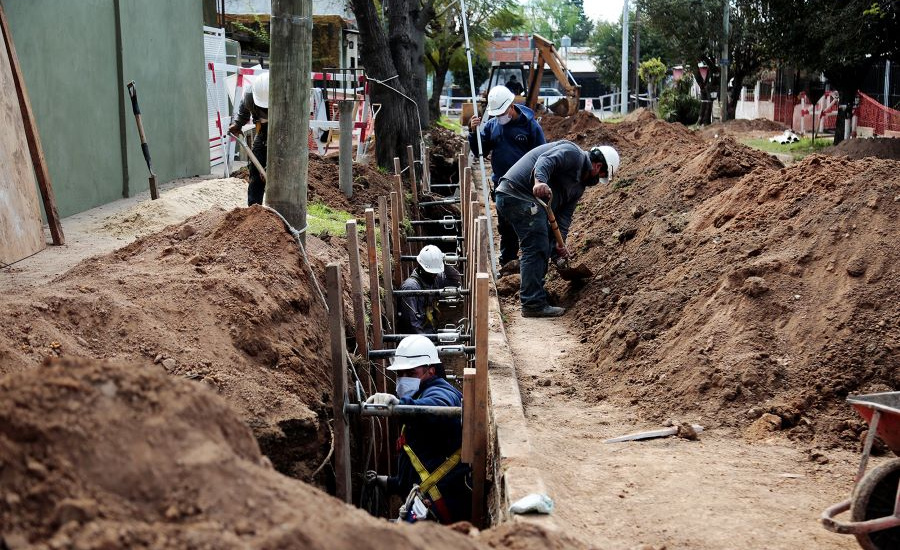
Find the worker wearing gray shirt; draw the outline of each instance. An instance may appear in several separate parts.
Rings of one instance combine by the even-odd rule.
[[[615,149],[608,146],[595,147],[586,152],[572,142],[563,140],[545,144],[528,152],[507,171],[496,188],[496,202],[498,210],[510,221],[519,240],[521,249],[520,268],[521,279],[520,294],[523,317],[557,317],[565,312],[564,308],[548,305],[544,282],[551,254],[552,238],[546,213],[537,203],[535,197],[545,200],[552,198],[551,204],[564,240],[567,235],[576,206],[586,187],[600,182],[607,183],[619,166],[619,156]],[[561,258],[569,257],[567,248],[553,245],[555,255]]]

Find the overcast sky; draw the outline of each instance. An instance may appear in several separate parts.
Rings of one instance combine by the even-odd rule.
[[[583,0],[584,11],[587,16],[594,21],[601,20],[612,22],[618,21],[622,13],[623,5],[623,0]]]

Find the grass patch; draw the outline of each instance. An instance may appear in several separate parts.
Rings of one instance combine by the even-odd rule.
[[[826,147],[833,145],[833,137],[828,136],[826,137],[818,137],[814,143],[811,137],[801,137],[800,141],[788,144],[782,144],[771,142],[766,138],[746,139],[741,140],[741,143],[750,147],[770,153],[782,153],[791,154],[796,161],[808,155],[817,152]]]
[[[462,125],[455,121],[447,117],[442,117],[433,123],[434,124],[457,134],[461,134],[463,129]]]
[[[308,204],[307,217],[308,232],[316,236],[321,237],[329,235],[346,236],[346,222],[351,219],[355,219],[353,215],[344,211],[332,208],[325,204],[320,202],[313,202]],[[358,232],[364,233],[365,229],[365,223],[357,221]]]

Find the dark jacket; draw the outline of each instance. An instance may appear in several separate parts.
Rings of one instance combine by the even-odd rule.
[[[433,318],[437,311],[437,304],[439,296],[403,296],[398,299],[398,333],[405,334],[432,334],[437,332],[437,319]],[[409,278],[402,283],[400,290],[413,290],[442,289],[448,287],[458,287],[461,279],[459,272],[451,266],[445,266],[444,274],[438,274],[430,285],[424,281],[418,267]]]
[[[462,439],[462,423],[460,418],[431,416],[413,417],[406,421],[401,438],[413,451],[428,471],[432,472],[461,447]],[[461,463],[438,482],[437,487],[452,515],[451,522],[469,518],[471,494],[464,485],[468,467]],[[458,407],[462,405],[462,393],[443,378],[435,376],[423,382],[415,394],[400,399],[401,405]],[[421,481],[401,443],[398,447],[398,467],[396,475],[388,478],[388,492],[406,498],[415,483],[419,485]]]
[[[497,193],[504,193],[525,200],[535,201],[532,192],[535,181],[540,181],[549,185],[553,193],[552,207],[562,234],[566,236],[577,204],[585,189],[585,182],[592,167],[588,153],[572,142],[561,140],[535,148],[520,159],[504,176],[497,188]]]
[[[534,148],[547,143],[542,128],[534,118],[534,114],[532,110],[522,105],[513,105],[520,115],[515,121],[511,121],[505,125],[500,125],[498,118],[493,118],[484,124],[481,134],[482,147],[484,156],[491,155],[492,181],[495,187],[500,179],[521,157]],[[472,131],[469,135],[470,149],[477,154],[478,148],[476,134]]]
[[[231,125],[236,125],[241,128],[250,121],[251,116],[255,124],[259,124],[259,130],[256,140],[267,141],[267,130],[268,124],[267,108],[262,108],[255,105],[252,94],[252,88],[244,92],[242,101],[238,109],[238,113]]]

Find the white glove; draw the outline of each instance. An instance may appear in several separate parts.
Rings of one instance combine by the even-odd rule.
[[[369,397],[366,401],[366,405],[376,405],[391,406],[395,405],[399,403],[399,399],[395,396],[391,394],[387,393],[375,393]]]

